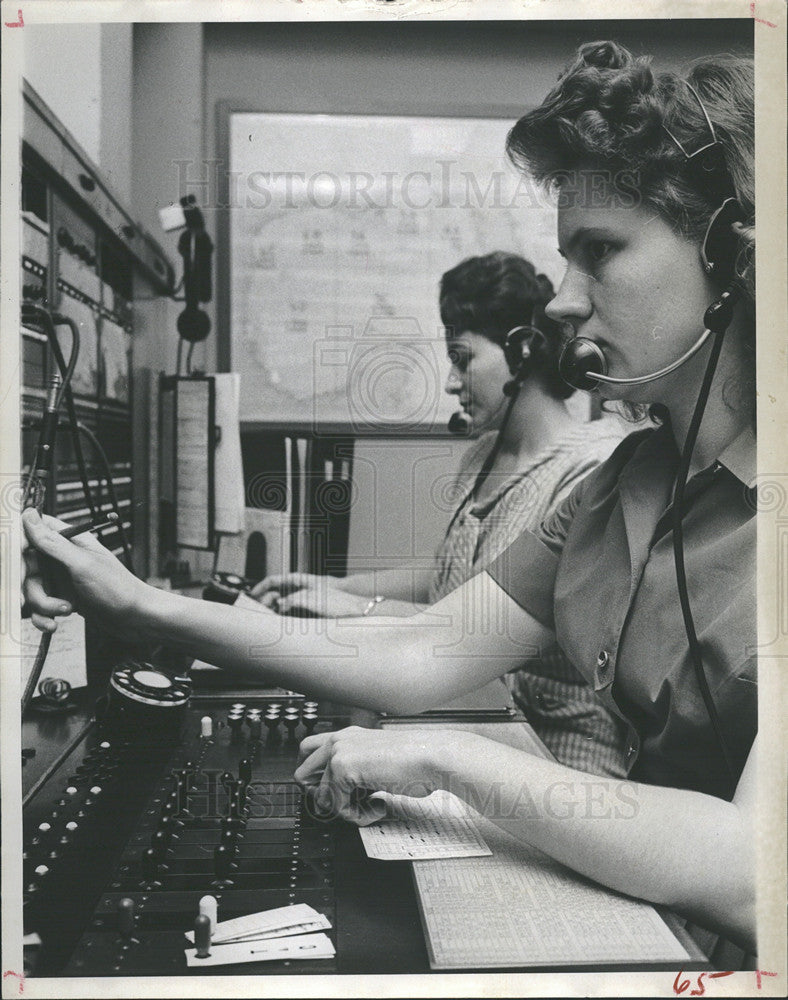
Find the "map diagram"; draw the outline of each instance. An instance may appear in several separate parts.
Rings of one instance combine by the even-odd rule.
[[[556,248],[555,214],[548,197],[509,165],[503,151],[510,119],[423,118],[235,113],[230,117],[231,347],[233,369],[242,373],[241,420],[343,423],[352,427],[444,425],[457,404],[443,390],[449,367],[438,307],[438,287],[442,273],[469,256],[500,250],[521,253],[556,283],[563,270]]]

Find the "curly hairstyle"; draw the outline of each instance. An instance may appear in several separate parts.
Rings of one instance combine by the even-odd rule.
[[[545,275],[539,274],[531,263],[518,255],[497,251],[486,255],[466,259],[443,275],[440,284],[440,313],[448,341],[465,330],[476,333],[503,348],[507,333],[516,326],[533,325],[543,334],[531,342],[531,373],[538,376],[549,393],[558,400],[568,398],[574,390],[558,376],[558,359],[565,339],[562,326],[545,315],[544,307],[556,295],[553,285]]]
[[[585,43],[540,106],[524,115],[509,132],[506,149],[512,162],[541,183],[560,192],[567,183],[582,185],[582,176],[590,171],[602,171],[644,204],[653,207],[678,234],[700,245],[720,198],[711,187],[702,187],[672,135],[689,154],[712,141],[706,117],[692,89],[699,95],[724,151],[725,164],[743,213],[743,221],[734,227],[736,243],[736,279],[742,292],[747,321],[743,342],[748,366],[746,391],[754,390],[755,354],[754,303],[755,281],[754,130],[754,79],[752,59],[725,53],[691,62],[685,75],[670,72],[654,75],[648,57],[634,57],[628,50],[611,40]]]
[[[632,181],[642,202],[653,207],[680,235],[700,243],[718,202],[712,190],[699,186],[686,166],[686,159],[670,134],[690,153],[712,141],[704,113],[688,84],[699,94],[724,150],[726,165],[745,218],[738,230],[739,246],[738,273],[744,293],[752,301],[754,290],[754,102],[753,60],[728,53],[694,60],[685,76],[670,72],[654,75],[648,57],[634,57],[627,49],[612,41],[585,43],[540,106],[522,117],[509,132],[506,149],[512,162],[543,184],[561,186],[572,173],[600,169],[613,178],[623,178],[632,193]]]

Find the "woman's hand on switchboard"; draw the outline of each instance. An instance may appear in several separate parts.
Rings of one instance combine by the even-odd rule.
[[[329,586],[322,586],[315,588],[306,588],[295,591],[287,596],[281,596],[270,606],[280,615],[319,617],[336,617],[341,618],[362,616],[369,607],[370,601],[368,597],[344,592]]]
[[[295,778],[306,790],[317,814],[329,818],[337,816],[363,826],[379,820],[387,814],[386,802],[369,796],[375,792],[385,792],[412,797],[423,797],[446,785],[446,762],[463,749],[459,746],[468,734],[456,731],[422,730],[375,730],[352,726],[335,732],[316,734],[304,739],[301,744]]]
[[[254,586],[250,591],[251,596],[267,607],[274,608],[278,600],[282,597],[303,589],[315,589],[323,587],[330,587],[335,580],[333,577],[295,572],[268,576]]]
[[[30,610],[32,623],[41,631],[54,632],[57,627],[56,617],[70,614],[74,610],[84,614],[121,639],[138,639],[133,621],[133,614],[148,586],[138,579],[88,531],[70,540],[59,535],[67,525],[56,518],[48,516],[42,517],[32,508],[23,512],[22,521],[27,543],[24,548],[25,575],[23,582],[23,596],[26,607]],[[66,572],[57,573],[66,583],[59,594],[52,593],[46,566],[39,554],[46,556]]]

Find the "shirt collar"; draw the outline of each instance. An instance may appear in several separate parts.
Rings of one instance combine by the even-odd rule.
[[[749,424],[719,455],[718,462],[725,467],[748,488],[752,488],[756,485],[757,467],[757,445],[755,431]]]

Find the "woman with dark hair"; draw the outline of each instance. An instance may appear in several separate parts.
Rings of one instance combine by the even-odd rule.
[[[477,804],[495,787],[496,822],[567,866],[620,892],[667,906],[751,949],[755,939],[754,843],[756,698],[754,339],[753,87],[751,62],[733,57],[706,58],[682,74],[655,75],[648,64],[610,41],[585,45],[541,106],[526,114],[511,133],[513,155],[557,190],[559,244],[568,268],[547,315],[572,324],[577,338],[561,361],[567,378],[598,386],[604,397],[660,406],[661,426],[630,435],[535,532],[526,531],[493,564],[416,618],[334,623],[294,636],[283,635],[276,619],[157,593],[132,577],[92,539],[68,543],[33,513],[23,515],[30,542],[69,568],[78,605],[120,634],[157,636],[234,670],[375,708],[411,712],[519,666],[524,650],[557,640],[606,706],[627,726],[628,790],[637,806],[622,818],[612,782],[609,802],[599,802],[599,778],[463,732],[345,730],[306,738],[296,778],[313,789],[315,801],[358,823],[375,816],[353,790],[445,787]],[[51,629],[60,601],[45,596],[33,575],[26,588],[39,627]],[[527,815],[517,816],[523,789],[528,791]],[[264,665],[254,654],[267,642]]]
[[[253,596],[279,613],[342,617],[410,616],[432,605],[491,563],[526,529],[535,529],[578,482],[611,453],[624,434],[622,422],[610,417],[588,422],[574,417],[564,402],[575,391],[558,374],[558,361],[564,339],[561,325],[546,316],[543,308],[555,295],[552,283],[521,256],[498,251],[463,261],[443,275],[440,286],[440,309],[451,366],[445,391],[456,396],[479,437],[465,452],[451,495],[459,501],[436,553],[434,569],[417,566],[354,574],[341,578],[295,573],[267,577],[252,590]],[[624,775],[624,730],[565,657],[555,643],[505,677],[515,700],[545,745],[559,761],[595,774]],[[514,379],[509,364],[519,369]]]

